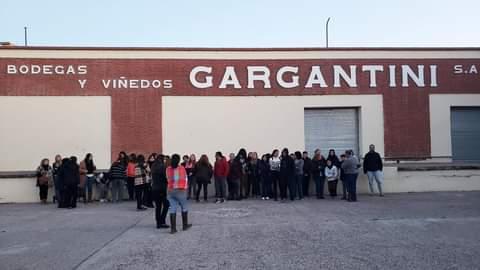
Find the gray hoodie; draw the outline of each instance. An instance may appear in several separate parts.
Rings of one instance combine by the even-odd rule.
[[[358,174],[358,160],[355,156],[351,156],[348,158],[343,162],[341,167],[342,167],[344,173],[347,174]]]

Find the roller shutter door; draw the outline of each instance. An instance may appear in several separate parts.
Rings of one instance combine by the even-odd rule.
[[[452,148],[452,159],[455,161],[480,161],[480,107],[455,107],[451,109],[451,126]]]
[[[319,148],[324,156],[328,155],[328,149],[335,149],[337,156],[349,149],[353,149],[358,156],[359,148],[358,110],[355,108],[336,108],[334,109],[305,109],[304,114],[305,146],[310,156],[313,155],[314,150]]]

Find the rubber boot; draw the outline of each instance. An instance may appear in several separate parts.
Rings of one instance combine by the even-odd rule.
[[[183,230],[185,231],[191,228],[192,226],[192,224],[188,224],[188,212],[182,212],[182,216]]]
[[[176,227],[176,214],[170,214],[170,224],[171,232],[169,233],[173,234],[177,232]]]

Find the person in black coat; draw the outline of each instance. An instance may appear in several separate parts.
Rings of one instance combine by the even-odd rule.
[[[206,155],[202,155],[200,159],[197,163],[195,169],[195,175],[197,184],[196,201],[200,203],[199,197],[202,187],[203,189],[203,196],[204,202],[208,202],[208,184],[212,183],[211,182],[211,179],[213,175],[213,168],[209,161],[207,156]]]
[[[312,165],[312,161],[308,156],[308,152],[306,151],[303,152],[304,165],[303,170],[304,174],[303,183],[302,188],[303,186],[303,196],[308,197],[309,195],[309,186],[311,177]]]
[[[270,154],[264,154],[258,164],[258,169],[260,181],[262,185],[261,192],[262,200],[269,200],[272,195],[272,186],[270,172],[270,167],[269,162],[270,158]]]
[[[69,159],[65,159],[62,161],[62,165],[59,171],[59,180],[64,189],[64,194],[62,207],[67,208],[76,208],[77,196],[78,186],[80,182],[79,166],[76,162],[76,157],[72,157]]]
[[[240,160],[240,155],[238,155],[234,158],[229,160],[229,173],[228,177],[229,185],[229,200],[241,200],[240,191],[240,182],[243,175],[242,164]]]
[[[320,149],[316,149],[318,150],[315,150],[314,156],[312,160],[312,176],[315,182],[316,188],[316,193],[317,199],[324,199],[324,193],[325,177],[324,172],[326,165],[326,160],[323,155],[321,155]]]
[[[336,154],[334,149],[330,149],[329,152],[327,159],[327,162],[329,159],[332,163],[332,165],[338,168],[339,168],[340,164],[340,161]]]
[[[289,186],[290,192],[291,194],[293,189],[292,187],[294,183],[295,168],[294,161],[289,154],[289,152],[287,148],[283,148],[281,156],[280,169],[280,184],[279,182],[280,190],[280,199],[283,200],[287,199],[287,186]]]
[[[382,185],[383,181],[383,166],[382,159],[379,153],[375,152],[375,147],[372,143],[369,147],[369,152],[364,156],[363,169],[364,173],[367,174],[368,178],[370,193],[373,194],[374,192],[374,180],[377,184],[378,192],[381,197],[383,197]]]
[[[157,229],[164,228],[170,228],[166,223],[166,217],[168,212],[169,204],[167,198],[167,186],[166,167],[164,163],[164,155],[157,155],[155,161],[151,164],[152,186],[152,198],[155,205],[155,215],[156,225]]]

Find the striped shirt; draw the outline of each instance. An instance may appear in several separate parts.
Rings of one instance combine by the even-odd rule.
[[[168,184],[168,188],[169,190],[176,189],[181,189],[186,190],[188,187],[188,180],[185,168],[180,165],[175,169],[170,166],[167,168],[166,172]]]

